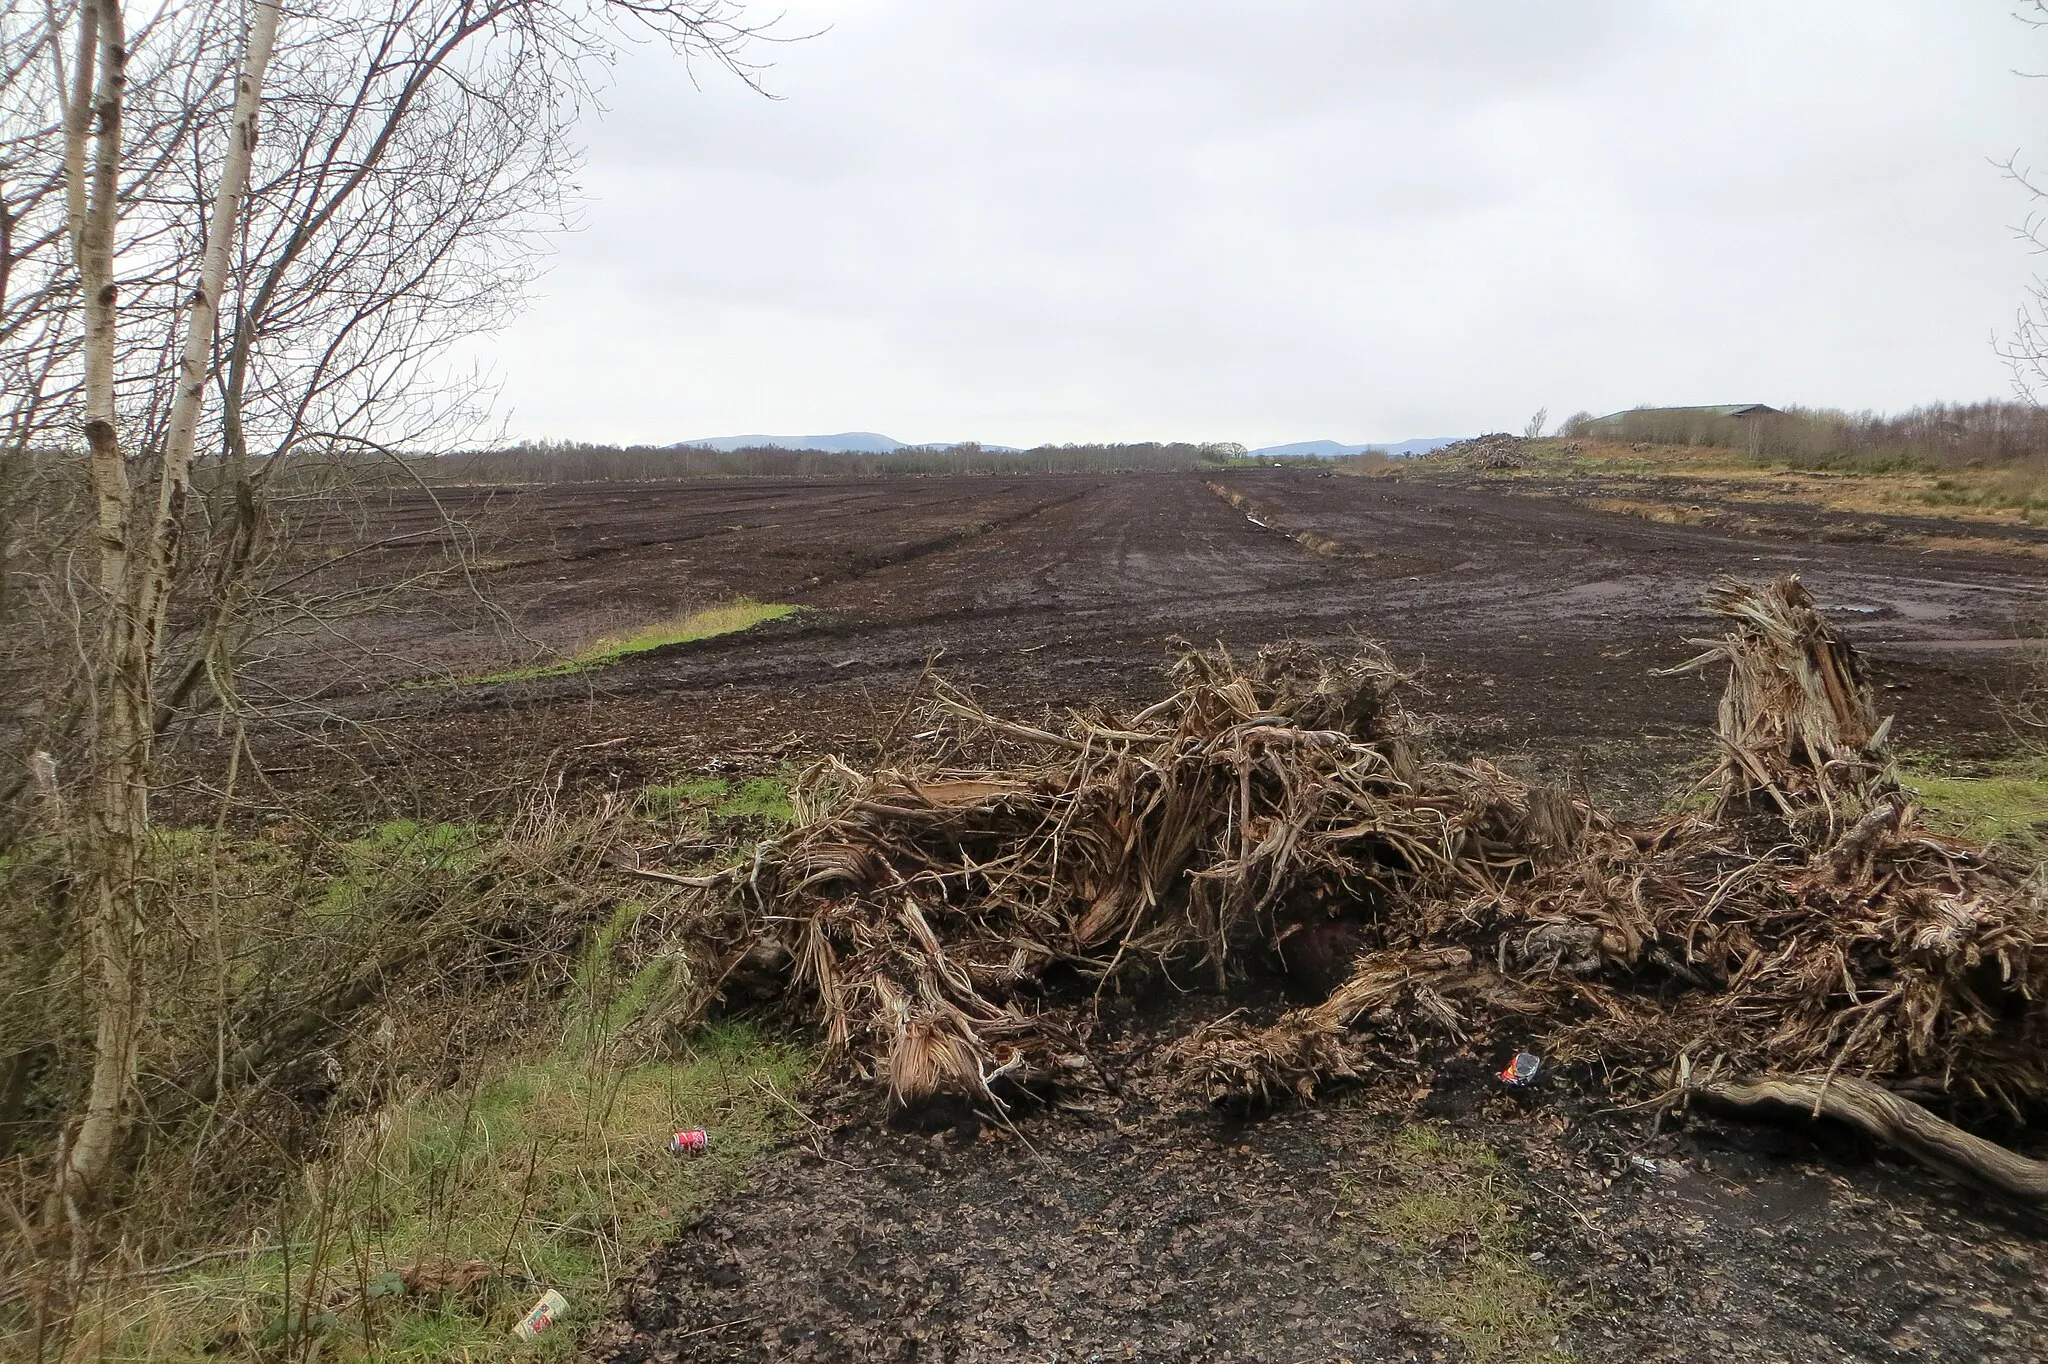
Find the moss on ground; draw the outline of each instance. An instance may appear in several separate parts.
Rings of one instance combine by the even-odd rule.
[[[663,647],[744,631],[766,622],[794,614],[803,608],[791,604],[763,603],[744,597],[646,627],[626,636],[602,639],[582,652],[566,659],[460,679],[465,685],[520,681],[574,674],[605,667],[632,656]]]
[[[1566,1315],[1554,1286],[1533,1266],[1515,1218],[1522,1195],[1510,1172],[1494,1151],[1435,1122],[1404,1127],[1383,1147],[1368,1169],[1340,1182],[1345,1215],[1356,1227],[1361,1254],[1374,1270],[1385,1275],[1404,1313],[1432,1325],[1478,1364],[1509,1360],[1524,1364],[1562,1364],[1571,1357],[1559,1347]]]

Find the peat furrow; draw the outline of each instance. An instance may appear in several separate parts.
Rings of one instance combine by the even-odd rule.
[[[1211,481],[1204,484],[1208,489],[1233,507],[1244,512],[1249,522],[1261,529],[1282,535],[1317,555],[1328,558],[1373,559],[1381,557],[1380,551],[1361,548],[1311,530],[1292,530],[1263,511],[1242,494],[1218,482]]]

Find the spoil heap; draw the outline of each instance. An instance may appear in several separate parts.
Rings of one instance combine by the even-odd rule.
[[[1766,588],[1723,581],[1707,599],[1732,628],[1686,667],[1727,666],[1714,809],[1627,826],[1569,793],[1520,781],[1489,765],[1429,758],[1395,693],[1403,678],[1377,650],[1339,661],[1300,645],[1269,646],[1248,662],[1183,646],[1167,697],[1125,719],[1076,716],[1052,730],[1001,720],[941,687],[916,767],[863,773],[835,760],[812,771],[798,793],[799,824],[739,866],[695,882],[692,922],[723,991],[778,994],[821,1025],[828,1047],[907,1105],[949,1095],[999,1107],[1019,1094],[1095,1083],[1085,1041],[1095,996],[1205,979],[1219,989],[1270,963],[1331,988],[1321,1002],[1255,1027],[1238,1015],[1189,1033],[1170,1049],[1183,1082],[1212,1096],[1309,1096],[1328,1079],[1359,1076],[1426,1038],[1533,1037],[1558,1061],[1599,1059],[1616,1082],[1641,1088],[1723,1084],[1755,1074],[1863,1081],[1965,1114],[2022,1113],[2048,1090],[2048,910],[2039,881],[1987,850],[1929,832],[1895,777],[1861,666],[1793,577]]]
[[[1521,469],[1527,466],[1530,440],[1508,433],[1492,433],[1442,446],[1426,458],[1465,468],[1484,471]]]
[[[1190,1039],[1220,1084],[1308,1086],[1322,1071],[1343,1069],[1346,1030],[1368,1017],[1520,1017],[1560,1060],[1601,1058],[1612,1072],[1646,1078],[1674,1061],[1687,1078],[1767,1072],[1871,1079],[1896,1092],[1973,1113],[1998,1108],[2017,1118],[2047,1091],[2048,906],[2039,881],[1984,849],[1928,831],[1895,776],[1868,682],[1853,649],[1831,631],[1796,578],[1763,588],[1722,581],[1706,600],[1734,628],[1677,672],[1726,664],[1713,812],[1625,828],[1591,811],[1565,845],[1475,897],[1439,902],[1412,898],[1396,918],[1398,939],[1361,958],[1356,974],[1327,1000],[1260,1033]]]

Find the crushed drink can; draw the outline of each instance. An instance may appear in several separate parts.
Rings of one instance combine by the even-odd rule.
[[[710,1145],[710,1136],[705,1130],[699,1129],[677,1130],[672,1136],[668,1148],[671,1153],[679,1155],[689,1154],[694,1155],[708,1152]]]
[[[1510,1062],[1499,1074],[1498,1078],[1509,1085],[1520,1086],[1529,1084],[1537,1077],[1542,1065],[1542,1058],[1526,1051],[1516,1053]]]
[[[513,1334],[520,1340],[530,1341],[549,1329],[561,1315],[567,1311],[569,1305],[565,1297],[557,1291],[552,1289],[547,1291],[514,1328]]]

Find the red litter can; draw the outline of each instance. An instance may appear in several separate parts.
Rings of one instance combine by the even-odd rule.
[[[1498,1078],[1512,1086],[1525,1086],[1533,1082],[1541,1069],[1542,1061],[1540,1057],[1528,1052],[1517,1052],[1511,1061],[1499,1074]]]
[[[669,1149],[672,1154],[702,1154],[708,1152],[710,1145],[709,1133],[701,1129],[689,1129],[675,1132],[670,1140]]]

